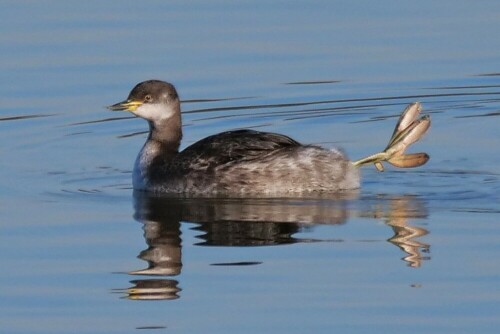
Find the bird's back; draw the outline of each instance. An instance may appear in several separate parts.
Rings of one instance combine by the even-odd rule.
[[[341,151],[329,150],[314,146],[305,146],[284,135],[247,130],[225,132],[205,138],[193,144],[178,154],[151,179],[149,190],[164,193],[179,193],[201,195],[268,194],[272,195],[313,192],[334,192],[345,189],[359,188],[359,173]]]

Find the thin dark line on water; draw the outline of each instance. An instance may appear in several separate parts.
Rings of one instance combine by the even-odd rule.
[[[479,213],[496,214],[500,213],[500,210],[496,209],[482,208],[472,208],[468,209],[466,208],[464,209],[451,209],[452,212],[460,212],[475,213]]]
[[[93,133],[90,131],[80,131],[82,132],[78,132],[67,134],[64,136],[67,137],[79,135],[88,134]]]
[[[88,121],[73,123],[68,124],[67,126],[73,126],[90,124],[101,123],[107,122],[120,120],[124,120],[136,118],[135,116],[124,116],[122,117],[113,117],[96,120]]]
[[[496,73],[486,73],[473,75],[476,76],[481,76],[485,77],[492,76],[500,76],[500,72]]]
[[[400,170],[393,170],[392,173],[400,173],[404,174],[411,173],[424,175],[428,174],[455,175],[471,175],[494,176],[500,176],[500,173],[488,171],[474,170],[458,170],[460,169],[452,170],[440,170],[436,169],[432,170],[431,169],[427,170],[404,170],[406,171]]]
[[[410,95],[400,96],[395,96],[372,98],[346,99],[330,100],[295,103],[266,104],[262,105],[251,105],[228,107],[207,108],[203,109],[196,109],[188,111],[184,111],[184,114],[198,113],[218,111],[243,110],[252,109],[277,108],[288,107],[296,107],[301,106],[334,103],[360,102],[365,101],[380,101],[391,100],[416,99],[442,97],[465,96],[475,96],[496,95],[500,95],[500,92],[479,92],[475,93],[453,93],[431,94]]]
[[[242,117],[248,116],[269,117],[273,117],[281,115],[296,115],[309,114],[314,115],[320,113],[349,110],[357,109],[363,111],[371,109],[375,107],[379,107],[399,105],[406,105],[406,103],[386,103],[382,104],[359,105],[340,107],[318,108],[311,109],[291,110],[277,111],[257,113],[249,113],[235,114],[215,116],[201,118],[193,120],[193,122],[203,121],[223,118]],[[350,115],[350,113],[335,113],[335,115]],[[369,114],[367,113],[356,113],[357,115],[362,114]]]
[[[454,117],[456,118],[468,118],[485,117],[500,116],[500,111],[496,111],[498,112],[485,113],[487,114],[472,115],[456,116]]]
[[[21,120],[38,118],[42,118],[55,116],[58,114],[32,114],[30,115],[11,116],[5,117],[0,117],[0,121],[10,121]]]
[[[354,121],[348,122],[352,124],[365,123],[375,122],[385,120],[396,116],[389,116],[391,117],[385,116],[376,116],[378,117],[373,117],[369,119],[364,120]]]
[[[204,103],[229,101],[237,100],[254,99],[258,97],[254,96],[247,96],[245,97],[223,98],[205,99],[196,99],[182,100],[181,103],[187,103],[185,104],[194,103]]]
[[[369,115],[373,113],[359,111],[373,110],[374,108],[392,106],[403,106],[407,103],[395,102],[397,103],[384,103],[364,105],[358,105],[342,107],[314,108],[310,109],[290,110],[250,113],[243,113],[205,117],[192,120],[192,122],[198,122],[210,120],[233,118],[252,116],[257,116],[262,118],[271,117],[276,117],[282,115],[311,115],[310,118],[321,117],[340,115],[352,115],[352,113],[339,113],[332,114],[328,112],[350,110],[357,109],[356,115]],[[426,108],[426,113],[436,113],[455,108],[477,108],[478,106],[473,104],[479,102],[485,103],[492,102],[498,102],[498,99],[487,99],[483,100],[479,99],[471,99],[473,100],[461,101],[464,103],[444,106],[442,107]],[[309,116],[299,117],[293,118],[289,118],[285,120],[307,119]],[[444,103],[446,102],[451,103],[457,101],[448,100],[446,101],[438,101]],[[370,120],[358,121],[361,122],[370,122],[375,120],[371,119]],[[390,115],[380,119],[390,118],[394,115]]]
[[[258,261],[242,261],[240,262],[231,262],[219,263],[215,263],[209,264],[212,266],[244,266],[259,265],[263,263],[264,262]]]
[[[283,84],[286,85],[311,85],[324,84],[328,84],[339,83],[343,81],[337,80],[326,80],[324,81],[307,81],[289,82]]]
[[[276,115],[288,115],[293,114],[297,115],[311,112],[312,116],[318,112],[329,111],[337,111],[357,109],[362,110],[369,110],[375,107],[399,106],[408,104],[404,102],[396,102],[394,103],[383,103],[363,105],[359,105],[340,107],[316,108],[308,109],[276,111],[257,113],[249,113],[225,115],[195,119],[193,122],[216,119],[234,117],[247,116],[272,117]],[[491,102],[498,102],[500,99],[473,99],[471,100],[467,100],[460,104],[453,105],[452,108],[477,108],[477,106],[470,104],[476,102],[486,103]],[[448,110],[452,106],[448,106],[440,108],[426,109],[426,111],[437,110]],[[450,103],[458,101],[448,100],[438,101],[442,103],[448,102]],[[450,94],[451,96],[460,95],[465,95],[463,94]],[[469,95],[478,95],[472,93]],[[364,115],[369,113],[360,113]],[[186,114],[190,112],[182,112]]]
[[[168,327],[164,326],[143,326],[139,327],[136,327],[137,330],[148,330],[161,329],[165,329]]]
[[[444,90],[467,89],[475,89],[492,88],[496,88],[500,87],[500,85],[473,85],[469,86],[454,86],[434,87],[425,87],[420,89],[422,89]]]
[[[239,117],[256,116],[260,118],[270,118],[282,116],[293,115],[309,115],[302,118],[312,117],[319,114],[325,114],[333,116],[354,115],[354,113],[350,112],[332,112],[332,109],[329,108],[324,111],[320,111],[315,112],[311,111],[288,111],[285,113],[278,112],[274,113],[259,113],[257,114],[253,113],[237,114],[223,115],[211,117],[202,118],[193,120],[193,122],[206,121],[208,120],[223,119]],[[366,115],[371,113],[361,112],[356,112],[355,115]],[[374,108],[359,108],[358,110],[362,111],[367,110],[371,110]]]
[[[81,188],[76,190],[81,193],[91,194],[103,192],[101,190],[95,189],[85,190],[87,189],[81,189]]]
[[[117,136],[117,138],[123,139],[121,138],[126,138],[142,135],[147,134],[150,132],[148,131],[139,131],[137,132],[131,133]]]
[[[447,105],[440,108],[444,108],[449,109],[450,107],[454,107],[458,106],[459,107],[463,105],[469,105],[475,103],[492,103],[499,102],[500,100],[500,99],[472,99],[468,100],[459,100],[461,101],[453,100],[443,100],[435,101],[435,102],[451,104],[449,103],[461,103],[459,104]],[[438,108],[437,106],[436,109]]]
[[[308,119],[325,117],[346,116],[351,116],[354,114],[348,112],[344,113],[333,113],[323,112],[321,113],[311,113],[306,115],[308,116],[299,116],[284,118],[283,121],[291,121],[295,120]],[[356,113],[356,115],[369,115],[374,113],[363,112],[365,113]],[[367,109],[362,109],[365,110],[373,110],[373,108],[365,108]],[[387,117],[388,118],[392,116]]]
[[[259,124],[250,126],[246,126],[243,128],[236,128],[239,129],[252,129],[265,127],[274,125],[271,123],[265,123],[263,124]]]

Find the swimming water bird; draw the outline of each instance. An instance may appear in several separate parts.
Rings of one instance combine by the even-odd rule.
[[[333,193],[360,187],[359,166],[374,163],[378,170],[382,171],[384,161],[401,168],[415,167],[425,164],[430,157],[424,153],[404,154],[407,147],[421,138],[430,126],[430,116],[418,117],[422,108],[419,103],[410,104],[404,111],[399,120],[389,143],[384,151],[354,162],[350,161],[340,149],[327,149],[312,145],[304,145],[284,135],[248,130],[229,131],[210,136],[195,143],[179,152],[182,134],[180,99],[173,84],[158,80],[149,80],[139,83],[134,87],[125,101],[109,106],[108,109],[128,111],[148,121],[149,125],[149,135],[135,162],[133,174],[133,189],[148,191],[161,194],[178,194],[200,196],[284,195],[326,192]]]

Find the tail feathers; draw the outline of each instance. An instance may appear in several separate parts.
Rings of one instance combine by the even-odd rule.
[[[404,168],[418,167],[424,164],[429,160],[429,156],[425,153],[403,154],[409,146],[422,138],[429,128],[431,124],[430,116],[425,115],[417,119],[421,111],[421,104],[417,102],[411,104],[405,109],[401,115],[390,140],[384,151],[367,157],[354,162],[355,167],[373,163],[379,171],[384,171],[383,161],[387,162],[397,167]]]

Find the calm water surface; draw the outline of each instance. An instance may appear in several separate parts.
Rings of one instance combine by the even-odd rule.
[[[500,28],[500,6],[497,1],[465,2],[451,1],[407,3],[388,1],[350,3],[342,1],[251,3],[202,2],[105,2],[5,1],[0,16],[0,155],[0,259],[3,269],[0,278],[0,332],[5,333],[130,333],[141,332],[294,333],[315,332],[368,333],[497,333],[500,320],[500,215],[500,46],[496,33]],[[375,152],[386,145],[399,114],[408,102],[421,101],[434,122],[428,135],[412,149],[430,153],[431,161],[420,169],[378,172],[372,167],[363,168],[363,186],[359,192],[330,197],[274,199],[193,199],[157,198],[133,192],[130,184],[132,163],[145,138],[146,123],[127,114],[109,112],[102,107],[125,98],[134,83],[151,78],[167,79],[177,85],[183,101],[184,147],[209,134],[234,128],[254,128],[287,134],[304,143],[343,147],[354,160]]]

